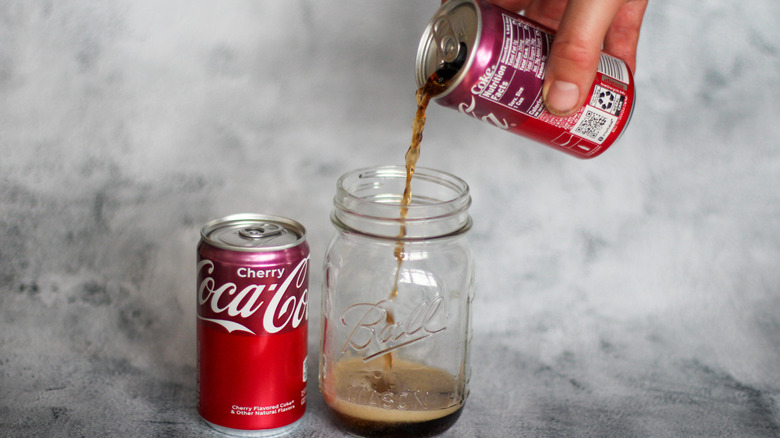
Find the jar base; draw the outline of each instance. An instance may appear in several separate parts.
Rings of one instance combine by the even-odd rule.
[[[433,419],[416,422],[370,419],[346,414],[328,406],[331,415],[343,431],[355,437],[376,438],[406,438],[411,436],[418,437],[432,437],[442,434],[456,423],[462,413],[464,404],[462,404],[451,412],[436,418],[437,411],[430,411]]]

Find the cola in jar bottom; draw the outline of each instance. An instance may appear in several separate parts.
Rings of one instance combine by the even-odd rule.
[[[453,400],[451,388],[460,386],[449,373],[423,364],[396,360],[388,372],[384,359],[375,359],[368,366],[360,358],[337,362],[331,371],[335,376],[329,381],[334,384],[321,387],[323,397],[331,413],[342,428],[351,433],[366,437],[422,437],[438,435],[450,428],[459,418],[466,400]]]

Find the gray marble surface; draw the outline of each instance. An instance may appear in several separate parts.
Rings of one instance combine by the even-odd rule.
[[[195,413],[195,251],[200,225],[218,216],[245,211],[290,216],[306,225],[316,267],[333,232],[328,219],[337,176],[355,167],[402,163],[414,109],[413,65],[418,38],[438,1],[111,1],[4,0],[0,5],[0,436],[215,436]],[[470,183],[474,200],[472,238],[478,265],[471,395],[463,415],[446,437],[585,436],[658,437],[778,437],[780,433],[780,92],[780,3],[774,0],[698,1],[651,0],[640,45],[637,107],[630,127],[618,144],[596,160],[580,161],[436,106],[430,109],[420,165],[453,172]],[[314,379],[310,379],[309,410],[294,437],[341,437],[328,418]],[[321,272],[314,268],[311,279],[310,352],[318,350]]]

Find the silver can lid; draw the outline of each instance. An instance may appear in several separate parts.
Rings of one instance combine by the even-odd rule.
[[[436,97],[442,97],[458,85],[464,75],[470,68],[474,57],[474,48],[478,46],[482,28],[481,10],[474,0],[449,0],[441,6],[429,22],[421,38],[417,53],[415,74],[418,87],[422,87],[430,76],[443,64],[453,62],[458,56],[463,47],[468,51],[468,57],[464,64],[457,74],[449,81],[449,89]]]
[[[284,217],[255,214],[235,214],[211,221],[201,229],[201,237],[204,242],[216,247],[230,250],[251,252],[264,251],[274,251],[294,247],[302,243],[305,239],[305,228],[297,222]]]

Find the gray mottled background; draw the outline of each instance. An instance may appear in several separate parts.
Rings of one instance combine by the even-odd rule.
[[[328,219],[336,178],[349,169],[378,164],[402,164],[414,110],[414,60],[418,38],[439,1],[89,1],[3,0],[0,4],[0,434],[7,436],[213,436],[195,413],[195,248],[201,224],[222,215],[246,211],[289,216],[305,224],[317,266],[333,230]],[[478,263],[472,389],[463,417],[446,437],[568,436],[780,436],[780,56],[780,3],[774,0],[704,1],[651,0],[640,45],[637,107],[630,127],[619,143],[594,161],[577,160],[434,105],[430,110],[420,165],[450,171],[469,181],[474,199],[472,236]],[[340,436],[327,417],[312,377],[308,413],[295,437]],[[313,270],[310,350],[317,356],[320,272]]]

